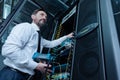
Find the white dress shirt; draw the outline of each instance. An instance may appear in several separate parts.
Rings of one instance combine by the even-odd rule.
[[[34,74],[34,71],[33,70],[37,67],[38,63],[34,62],[32,58],[33,54],[37,51],[38,41],[38,34],[37,32],[39,29],[37,25],[33,23],[29,24],[31,23],[23,23],[16,25],[12,30],[7,39],[5,42],[5,43],[2,48],[2,55],[5,56],[4,64],[10,67],[14,68],[18,70],[29,74],[32,75]],[[49,41],[43,38],[41,38],[41,52],[43,47],[52,48],[59,45],[66,39],[67,39],[67,36],[64,36],[60,38],[52,41]]]

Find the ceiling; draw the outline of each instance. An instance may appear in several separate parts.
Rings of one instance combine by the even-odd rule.
[[[32,1],[48,12],[50,14],[53,16],[59,16],[63,14],[74,4],[76,0],[32,0]]]
[[[77,0],[68,0],[70,1],[66,0],[27,0],[27,1],[20,11],[17,15],[17,17],[15,17],[14,21],[19,23],[29,21],[27,22],[31,22],[31,20],[30,16],[35,9],[41,8],[45,10],[47,12],[48,16],[48,22],[50,18],[51,21],[51,18],[59,18],[64,15],[66,15],[64,13],[68,10],[69,10],[71,6],[72,8],[72,6],[75,2]]]

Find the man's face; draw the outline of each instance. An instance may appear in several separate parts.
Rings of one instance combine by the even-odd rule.
[[[34,16],[33,21],[40,27],[41,27],[46,23],[47,19],[47,14],[43,11],[38,11],[37,14],[33,15]]]

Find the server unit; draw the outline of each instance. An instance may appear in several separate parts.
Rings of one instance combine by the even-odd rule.
[[[82,2],[81,0],[78,6],[77,16],[76,27],[76,34],[77,34],[75,47],[74,51],[74,55],[73,66],[72,76],[71,80],[105,80],[104,77],[105,77],[104,64],[103,50],[102,45],[102,38],[100,33],[101,33],[100,27],[101,27],[99,22],[98,11],[98,7],[97,0],[92,0],[94,1],[88,0],[83,0]]]

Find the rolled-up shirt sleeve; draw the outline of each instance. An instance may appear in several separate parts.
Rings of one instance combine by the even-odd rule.
[[[35,69],[35,67],[39,64],[35,62],[32,60],[32,54],[34,54],[30,52],[32,52],[29,47],[30,46],[26,46],[29,41],[29,40],[31,33],[32,30],[29,28],[29,24],[26,24],[26,26],[22,25],[18,25],[17,27],[13,28],[13,29],[7,39],[5,43],[2,48],[2,55],[6,57],[8,59],[12,61],[13,61],[13,63],[17,66],[22,67],[26,67],[31,69]]]
[[[41,38],[41,43],[44,47],[51,48],[55,47],[59,45],[65,40],[67,39],[67,36],[64,36],[60,38],[55,40],[50,41],[43,38]]]

